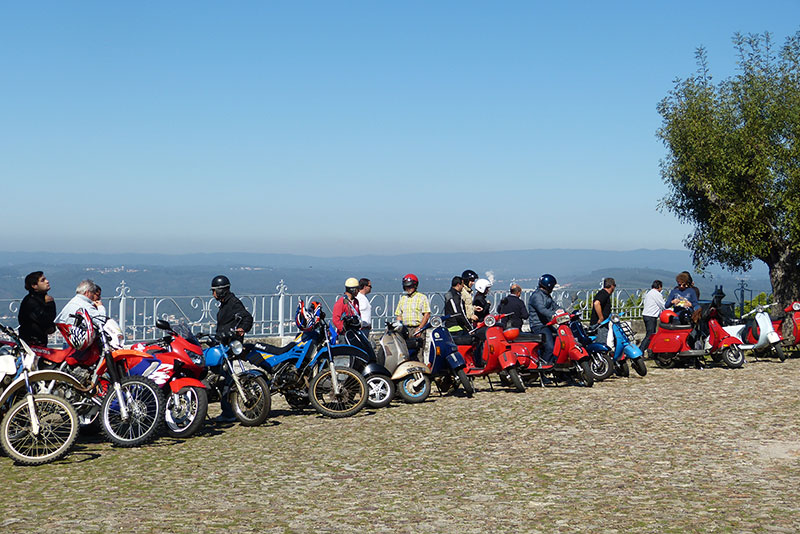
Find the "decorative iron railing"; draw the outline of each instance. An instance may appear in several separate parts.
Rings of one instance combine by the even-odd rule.
[[[129,343],[154,339],[161,335],[155,325],[157,319],[165,319],[171,322],[187,322],[195,332],[212,332],[215,327],[218,302],[211,296],[132,296],[130,287],[123,280],[111,298],[103,298],[109,316],[118,321]],[[329,312],[340,294],[290,293],[282,280],[276,287],[276,294],[238,295],[254,318],[254,325],[247,337],[282,337],[293,336],[298,332],[293,319],[300,298],[308,302],[315,300],[323,303],[323,308]],[[592,300],[598,289],[579,289],[566,287],[556,289],[553,294],[557,303],[564,308],[581,310],[584,319],[588,319]],[[612,295],[612,311],[623,314],[628,320],[641,318],[641,299],[647,289],[631,289],[617,288]],[[372,306],[372,327],[376,332],[385,328],[385,321],[392,317],[402,293],[373,293],[368,296]],[[16,327],[20,299],[0,299],[0,322]],[[426,293],[429,298],[433,315],[441,314],[444,307],[444,293]],[[494,311],[505,293],[498,291],[489,294]],[[521,297],[526,303],[533,289],[524,289]],[[54,336],[51,342],[57,343],[63,342]]]

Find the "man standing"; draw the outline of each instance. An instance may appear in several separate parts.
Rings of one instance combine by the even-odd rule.
[[[509,313],[510,315],[501,319],[501,325],[504,329],[507,325],[513,328],[522,328],[523,321],[529,319],[529,313],[524,303],[520,297],[522,289],[517,283],[511,283],[509,295],[503,298],[500,303],[497,310],[498,314],[504,314]]]
[[[358,307],[361,319],[361,329],[367,337],[370,334],[372,325],[371,320],[371,303],[367,297],[371,292],[372,287],[370,279],[365,278],[361,278],[358,282],[359,289],[356,298],[358,302]]]
[[[464,284],[461,277],[456,276],[451,279],[451,288],[444,294],[445,302],[444,314],[451,317],[445,321],[445,326],[451,333],[454,337],[467,335],[471,328],[466,312],[462,298],[462,291]]]
[[[222,338],[226,344],[233,340],[243,341],[245,333],[251,329],[253,324],[253,317],[238,298],[230,290],[230,281],[225,275],[218,275],[212,280],[211,291],[215,299],[220,302],[217,318],[216,334]]]
[[[19,331],[20,338],[30,345],[47,346],[48,335],[55,332],[55,326],[56,308],[54,300],[48,293],[51,287],[49,282],[41,270],[28,274],[25,278],[25,288],[28,292],[21,302],[18,315]]]
[[[417,291],[419,280],[414,274],[409,273],[402,278],[402,285],[405,293],[400,299],[396,308],[395,313],[397,320],[403,323],[408,328],[410,337],[419,337],[422,328],[427,324],[430,317],[430,305],[427,296]]]
[[[590,325],[594,325],[600,323],[610,316],[612,304],[611,296],[616,286],[614,278],[607,277],[603,281],[603,288],[595,295],[592,305],[592,311],[590,319]],[[608,324],[598,329],[597,334],[597,342],[602,343],[606,343],[608,335]]]
[[[473,322],[477,322],[478,318],[477,318],[473,304],[472,291],[472,287],[478,278],[477,273],[470,269],[464,270],[461,276],[463,283],[463,287],[461,293],[462,299],[467,316],[467,320]]]
[[[659,315],[665,308],[665,300],[661,292],[663,286],[661,280],[655,280],[652,284],[650,289],[646,294],[643,300],[643,307],[642,316],[645,327],[646,335],[639,348],[644,352],[648,348],[651,336],[656,332]]]

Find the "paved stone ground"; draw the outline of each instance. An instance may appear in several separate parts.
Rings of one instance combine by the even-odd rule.
[[[798,532],[800,520],[800,358],[786,361],[748,363],[743,369],[655,369],[651,361],[648,376],[609,380],[591,387],[530,388],[525,394],[489,390],[486,381],[475,382],[480,390],[473,399],[435,396],[422,405],[399,404],[344,420],[327,420],[312,412],[292,413],[281,399],[274,397],[273,418],[261,428],[207,426],[202,434],[184,441],[163,438],[142,449],[116,449],[101,441],[82,440],[66,460],[28,469],[0,456],[0,475],[5,485],[0,532],[92,533],[97,532],[277,532],[477,533],[488,532]]]

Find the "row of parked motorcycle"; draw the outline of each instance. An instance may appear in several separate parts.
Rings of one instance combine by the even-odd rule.
[[[435,385],[440,394],[474,395],[474,378],[486,377],[492,390],[497,385],[523,393],[527,386],[568,383],[588,387],[613,375],[628,377],[631,369],[645,377],[648,368],[628,324],[614,313],[599,325],[585,327],[578,312],[558,311],[549,324],[555,334],[554,363],[544,363],[538,356],[543,337],[504,326],[506,314],[488,315],[469,336],[453,336],[443,324],[449,317],[432,317],[419,338],[407,338],[404,325],[391,321],[375,345],[360,328],[359,320],[345,321],[345,331],[339,335],[330,326],[318,302],[305,307],[301,301],[297,314],[298,336],[286,346],[242,342],[210,334],[196,334],[184,323],[172,324],[160,319],[155,325],[165,333],[161,339],[120,349],[105,318],[75,315],[76,325],[91,321],[97,339],[87,350],[30,347],[10,328],[0,325],[0,329],[11,341],[0,341],[0,446],[16,463],[34,465],[56,460],[68,453],[80,430],[100,432],[117,447],[134,447],[150,442],[163,432],[174,438],[188,438],[205,424],[209,402],[225,401],[243,426],[261,425],[270,415],[272,395],[281,394],[294,410],[312,409],[329,418],[351,417],[367,406],[381,409],[397,397],[411,404],[425,401]],[[786,327],[761,316],[767,309],[755,309],[756,322],[737,330],[725,330],[712,310],[704,349],[690,348],[687,340],[693,326],[678,324],[666,313],[650,345],[657,365],[667,368],[689,357],[695,361],[708,355],[735,368],[744,363],[743,349],[763,350],[762,336],[782,359],[784,339],[776,343],[774,333],[786,331]],[[800,302],[786,308],[793,330],[792,344],[799,343]],[[608,326],[608,338],[596,339],[598,327]]]

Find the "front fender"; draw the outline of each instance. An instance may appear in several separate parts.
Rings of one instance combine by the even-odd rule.
[[[64,382],[73,387],[81,389],[82,385],[75,378],[68,374],[60,371],[49,370],[39,371],[30,373],[28,377],[29,382],[51,381],[55,380],[60,382]],[[0,406],[20,390],[25,388],[25,380],[23,375],[16,379],[5,389],[0,397]]]
[[[445,360],[452,369],[457,370],[463,368],[466,364],[465,360],[461,354],[456,350],[446,355]]]
[[[430,374],[431,372],[429,368],[421,363],[413,360],[411,361],[405,361],[398,366],[391,378],[395,381],[417,372],[425,374]]]
[[[178,393],[182,388],[187,387],[197,387],[205,389],[207,386],[195,378],[187,377],[183,377],[169,382],[170,389],[172,393]]]
[[[642,357],[643,353],[639,347],[633,344],[627,344],[623,349],[624,354],[625,352],[626,357],[630,359],[634,359]]]
[[[507,369],[514,366],[518,365],[518,361],[516,355],[512,351],[508,350],[503,352],[498,356],[498,360],[502,369]]]
[[[384,376],[391,377],[391,373],[383,366],[375,362],[373,362],[365,366],[361,374],[366,377],[372,375],[380,375]]]

